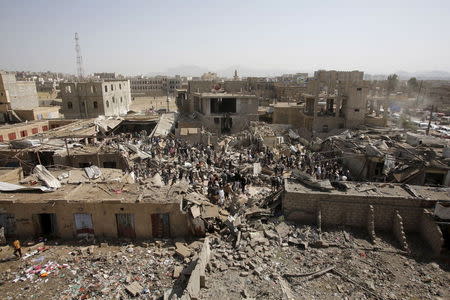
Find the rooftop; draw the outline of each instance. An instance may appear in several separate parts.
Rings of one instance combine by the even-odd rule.
[[[369,182],[371,183],[355,182],[343,182],[347,187],[347,191],[344,191],[333,189],[327,192],[310,188],[293,180],[287,180],[285,186],[286,192],[295,193],[322,194],[326,194],[366,197],[384,197],[389,198],[393,197],[398,198],[409,198],[414,199],[421,198],[424,200],[436,201],[441,200],[445,200],[450,201],[450,188],[433,187],[425,186],[409,186],[419,197],[414,197],[409,191],[400,184],[384,183],[377,183]]]

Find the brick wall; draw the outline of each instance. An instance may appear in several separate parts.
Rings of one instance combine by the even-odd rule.
[[[392,230],[393,218],[396,210],[398,210],[403,219],[403,223],[405,231],[418,231],[423,208],[432,206],[433,202],[411,198],[389,197],[365,196],[338,194],[310,193],[295,193],[285,192],[282,202],[283,212],[287,219],[301,223],[315,223],[316,213],[320,206],[323,225],[345,225],[359,227],[367,227],[367,219],[371,204],[374,210],[374,225],[376,229],[388,231]]]

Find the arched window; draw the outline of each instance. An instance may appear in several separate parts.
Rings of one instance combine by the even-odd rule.
[[[107,99],[106,103],[106,107],[109,108],[109,101]]]
[[[122,104],[123,101],[123,97],[120,97],[120,101]]]
[[[113,95],[112,100],[112,102],[115,103],[115,97]]]
[[[95,101],[93,103],[94,108],[97,109],[98,107],[98,103],[99,102]]]
[[[72,101],[71,103],[70,100],[67,104],[68,109],[72,109],[73,107]]]
[[[115,90],[113,88],[113,84],[111,84],[111,91]]]
[[[108,88],[106,84],[104,88],[105,92],[108,92]]]
[[[119,89],[122,89],[122,86],[120,82],[119,85]]]

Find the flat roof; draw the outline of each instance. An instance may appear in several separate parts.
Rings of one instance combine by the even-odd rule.
[[[52,192],[0,192],[0,202],[27,203],[44,203],[56,201],[81,202],[92,203],[99,203],[115,201],[122,203],[150,203],[167,204],[180,203],[184,196],[184,193],[177,193],[176,185],[171,186],[153,187],[144,187],[139,184],[127,184],[119,183],[91,183],[69,184],[63,184],[62,187]]]
[[[8,124],[0,125],[0,130],[5,129],[15,128],[25,126],[29,126],[37,124],[47,123],[50,121],[48,120],[32,120],[34,121],[22,122],[23,123]]]
[[[293,193],[321,194],[332,195],[342,195],[366,197],[386,197],[409,198],[428,200],[432,201],[445,200],[450,200],[450,188],[446,187],[413,186],[409,186],[422,198],[414,198],[409,192],[403,188],[401,184],[383,183],[379,183],[371,182],[367,183],[363,182],[341,182],[348,186],[347,192],[334,189],[328,192],[312,189],[292,179],[286,180],[285,188],[286,192]]]
[[[253,98],[257,99],[256,95],[247,94],[233,93],[214,93],[208,92],[210,93],[194,93],[195,96],[199,96],[203,98]]]

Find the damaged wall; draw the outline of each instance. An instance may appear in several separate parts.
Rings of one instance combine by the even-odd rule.
[[[444,245],[444,241],[443,234],[440,228],[435,222],[431,213],[424,209],[419,224],[420,232],[423,239],[428,243],[432,250],[434,255],[439,255]]]
[[[116,214],[133,214],[134,218],[135,238],[153,238],[152,221],[152,214],[169,214],[170,234],[171,237],[182,237],[188,235],[186,214],[181,213],[179,203],[122,203],[117,200],[110,200],[95,202],[71,202],[63,200],[49,201],[46,203],[15,203],[5,200],[0,202],[0,206],[3,212],[14,215],[16,224],[16,233],[18,237],[34,237],[39,231],[39,226],[36,222],[36,218],[32,215],[43,214],[56,214],[55,235],[64,239],[71,239],[76,237],[76,230],[74,220],[74,214],[79,214],[83,213],[92,215],[93,228],[95,237],[118,238],[118,230],[116,220]]]

